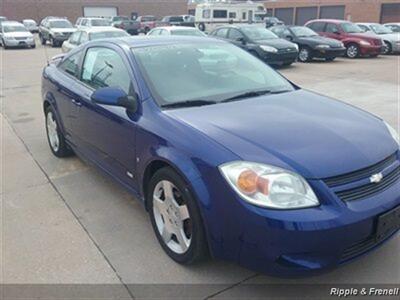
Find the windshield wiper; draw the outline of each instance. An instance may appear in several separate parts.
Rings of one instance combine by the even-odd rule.
[[[287,92],[290,90],[279,90],[275,91],[271,90],[259,90],[257,91],[251,91],[239,94],[229,98],[225,99],[219,102],[224,103],[239,100],[241,99],[255,97],[267,94],[275,94]]]
[[[215,104],[217,103],[216,101],[208,100],[189,100],[187,101],[177,102],[169,103],[161,105],[162,108],[172,108],[187,107],[191,107],[207,105]]]

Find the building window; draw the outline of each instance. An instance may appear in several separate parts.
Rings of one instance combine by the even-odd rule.
[[[234,12],[229,12],[229,18],[232,19],[236,19],[236,13]]]

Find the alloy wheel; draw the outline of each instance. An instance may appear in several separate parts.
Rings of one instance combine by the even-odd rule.
[[[52,148],[54,152],[57,152],[59,150],[60,142],[58,134],[57,125],[57,123],[52,112],[50,111],[48,111],[46,119],[47,133],[51,148]]]
[[[347,49],[347,56],[351,58],[354,58],[358,56],[358,47],[354,45],[350,45]]]
[[[299,59],[301,62],[305,62],[308,61],[309,57],[309,52],[306,48],[302,48],[299,53]]]
[[[391,47],[389,43],[388,42],[384,42],[383,49],[384,50],[382,51],[384,55],[385,53],[385,55],[390,53],[391,51]]]
[[[175,253],[180,254],[186,253],[191,244],[192,238],[192,231],[191,220],[188,208],[181,193],[172,182],[165,180],[161,180],[156,186],[153,193],[153,213],[157,229],[163,241],[168,248]]]

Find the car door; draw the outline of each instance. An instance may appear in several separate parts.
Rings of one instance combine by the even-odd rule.
[[[135,116],[131,115],[125,108],[98,104],[91,100],[92,93],[99,88],[106,87],[118,87],[125,91],[128,95],[135,95],[136,85],[132,72],[129,67],[130,63],[124,53],[118,48],[96,47],[92,47],[87,50],[83,63],[80,82],[77,86],[76,90],[79,95],[80,106],[76,126],[78,129],[77,135],[79,148],[84,152],[84,155],[97,163],[106,170],[116,176],[125,183],[129,185],[133,184],[133,176],[136,162],[135,153],[135,141],[136,129]]]
[[[247,49],[247,39],[244,34],[237,29],[233,28],[230,28],[228,32],[228,40],[232,43],[239,47],[246,49]]]
[[[59,72],[57,72],[53,81],[55,87],[53,93],[56,103],[56,108],[63,126],[66,137],[70,141],[75,145],[75,136],[74,131],[76,123],[76,117],[78,112],[79,106],[78,102],[76,100],[78,96],[75,91],[76,83],[79,77],[81,60],[82,60],[83,51],[79,51],[63,60],[57,67]]]

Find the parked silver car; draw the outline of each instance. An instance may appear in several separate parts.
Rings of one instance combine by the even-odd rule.
[[[112,27],[92,27],[90,28],[86,28],[80,29],[71,35],[69,39],[65,41],[62,45],[62,52],[64,53],[68,52],[82,44],[88,41],[102,39],[108,39],[113,38],[126,37],[131,36],[127,32],[121,29],[116,28]]]
[[[39,28],[38,25],[35,20],[31,19],[24,19],[22,22],[23,25],[32,33],[37,33],[39,32]]]
[[[75,27],[79,29],[94,27],[99,27],[112,26],[111,23],[110,19],[97,17],[81,17],[79,18],[78,18],[75,24]]]
[[[207,35],[195,27],[175,26],[166,26],[164,27],[158,27],[154,28],[147,33],[147,35],[151,36],[164,35],[174,35],[193,36],[204,37]]]
[[[36,46],[34,36],[28,31],[24,25],[18,22],[14,21],[6,21],[1,23],[0,37],[1,45],[6,49],[13,47],[28,47],[35,48]]]
[[[382,38],[384,46],[382,50],[384,54],[389,54],[393,53],[400,52],[400,34],[392,31],[391,29],[387,27],[377,23],[357,23],[358,26],[366,32],[375,34]]]
[[[384,26],[390,29],[394,32],[399,33],[400,31],[400,23],[388,23],[384,24]]]

